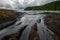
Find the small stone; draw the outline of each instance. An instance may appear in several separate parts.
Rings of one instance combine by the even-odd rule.
[[[37,22],[40,23],[41,21],[41,19],[38,19]]]

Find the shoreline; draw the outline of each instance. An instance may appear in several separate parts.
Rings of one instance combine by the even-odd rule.
[[[17,21],[21,19],[24,15],[24,13],[22,12],[17,12],[13,10],[1,9],[0,10],[0,30],[1,30],[11,25],[12,25]]]

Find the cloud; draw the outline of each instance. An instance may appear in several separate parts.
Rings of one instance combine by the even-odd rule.
[[[55,0],[35,0],[35,1],[29,4],[26,5],[31,6],[35,6],[38,5],[36,6],[41,5],[54,1],[57,1]]]
[[[41,5],[51,2],[56,0],[23,0],[22,3],[20,0],[20,4],[23,3],[21,4],[25,7],[30,6],[35,6],[38,5],[36,6]]]
[[[36,6],[41,5],[51,2],[56,0],[0,0],[0,7],[10,8],[21,9],[19,8],[24,8],[28,6],[35,6],[38,5]]]

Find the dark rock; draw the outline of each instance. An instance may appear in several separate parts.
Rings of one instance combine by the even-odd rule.
[[[7,10],[3,9],[5,10],[1,9],[0,10],[0,23],[6,22],[7,21],[11,21],[17,18],[17,16],[18,16],[16,12],[12,10]]]
[[[8,35],[4,36],[1,40],[19,40],[22,34],[22,33],[24,30],[28,25],[26,25],[20,29],[18,29],[20,30],[15,33]]]
[[[41,19],[38,19],[37,22],[40,23],[41,21]]]
[[[3,28],[7,27],[8,25],[12,25],[13,24],[24,15],[24,13],[13,11],[15,10],[10,10],[4,9],[0,9],[0,30]]]
[[[58,14],[51,14],[44,17],[44,23],[47,27],[48,28],[54,32],[55,34],[59,36],[60,39],[60,15]]]
[[[29,35],[29,40],[40,40],[39,36],[37,32],[37,23],[36,23],[30,27],[32,28],[31,31]]]
[[[17,21],[15,20],[13,21],[7,22],[0,24],[0,30],[1,30],[8,27],[8,26],[12,25]]]

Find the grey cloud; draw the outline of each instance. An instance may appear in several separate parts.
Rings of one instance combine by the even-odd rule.
[[[26,0],[24,0],[23,4],[19,3],[19,1],[15,0],[14,2],[14,0],[13,1],[15,4],[10,5],[12,4],[7,4],[5,0],[5,3],[4,0],[1,1],[1,0],[0,1],[0,7],[10,8],[21,9],[22,9],[28,6],[34,6],[38,5],[36,6],[41,5],[54,1],[57,1],[55,0],[36,0],[31,3],[30,4],[28,0],[24,1]],[[12,0],[11,0],[11,1],[12,1]]]

